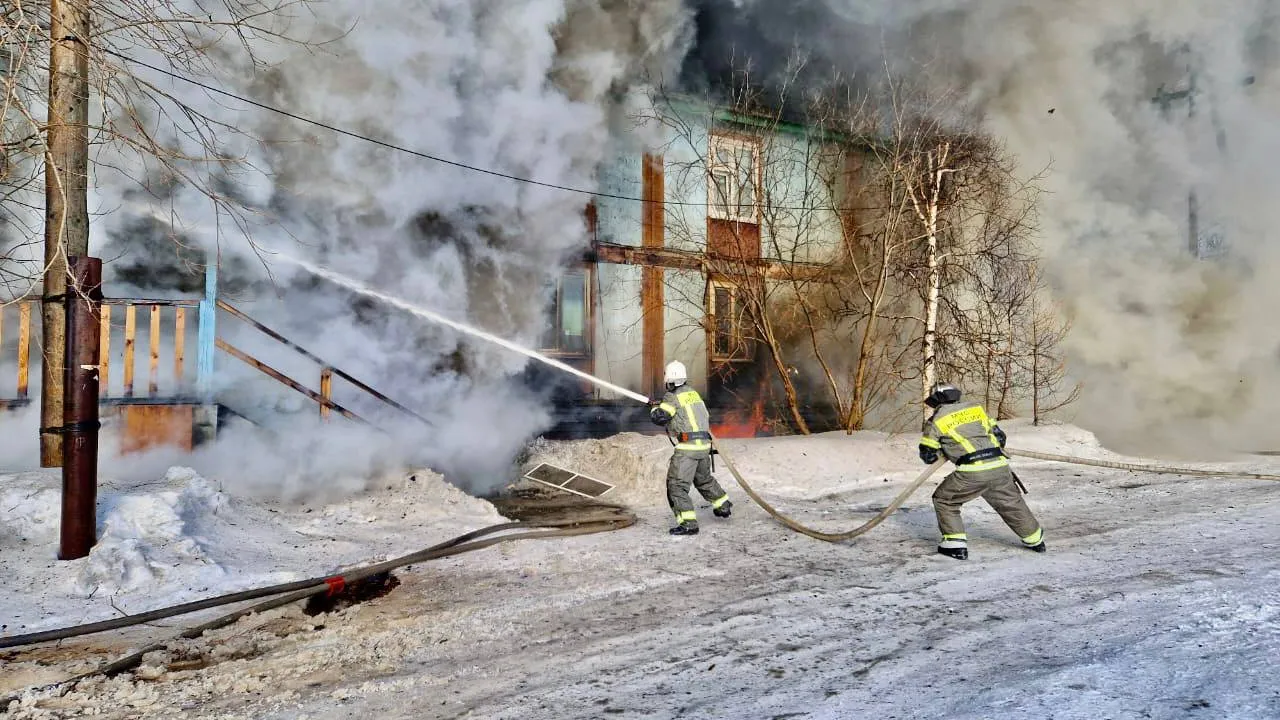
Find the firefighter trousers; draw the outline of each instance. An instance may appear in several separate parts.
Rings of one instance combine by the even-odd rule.
[[[961,506],[981,496],[995,510],[1010,529],[1025,541],[1038,538],[1040,531],[1039,522],[1027,505],[1008,467],[972,472],[954,471],[939,484],[932,497],[939,528],[944,538],[951,537],[964,537],[965,529],[961,514]]]
[[[691,485],[698,490],[699,494],[716,508],[720,507],[727,499],[727,494],[711,474],[711,450],[692,451],[688,450],[675,450],[672,455],[668,470],[666,483],[669,506],[680,523],[696,522],[693,503],[689,493]]]

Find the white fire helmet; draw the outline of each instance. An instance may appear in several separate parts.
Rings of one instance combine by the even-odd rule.
[[[685,365],[678,361],[672,361],[666,366],[664,374],[664,383],[669,387],[675,387],[684,384],[687,380],[687,373]]]

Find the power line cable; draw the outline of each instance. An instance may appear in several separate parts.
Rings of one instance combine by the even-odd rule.
[[[236,94],[183,75],[128,56],[108,48],[98,46],[99,50],[127,62],[135,64],[200,88],[297,121],[399,152],[470,171],[522,183],[599,198],[603,198],[651,204],[698,207],[712,207],[711,203],[646,198],[614,194],[540,181],[452,160],[399,145],[338,127]],[[808,207],[791,207],[769,206],[772,210],[795,211],[816,211],[829,209],[816,206]],[[863,211],[889,208],[877,207],[830,208],[831,212]]]

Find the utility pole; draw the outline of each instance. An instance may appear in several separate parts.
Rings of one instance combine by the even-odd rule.
[[[88,62],[91,0],[50,0],[51,40],[45,166],[46,192],[45,234],[45,268],[42,303],[42,369],[40,442],[42,467],[60,467],[63,463],[63,439],[65,378],[66,328],[65,296],[68,288],[68,256],[88,256],[89,221],[87,208],[89,79]]]
[[[68,260],[71,290],[65,301],[67,326],[64,421],[63,432],[65,456],[62,465],[62,491],[59,560],[72,560],[87,556],[96,542],[96,513],[99,412],[100,328],[102,292],[100,259],[72,255]]]

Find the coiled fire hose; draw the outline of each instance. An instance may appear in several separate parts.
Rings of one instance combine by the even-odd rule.
[[[578,514],[567,520],[544,519],[497,524],[466,533],[420,551],[372,565],[353,568],[334,575],[252,589],[105,621],[1,638],[0,648],[13,648],[129,627],[162,619],[264,597],[278,596],[264,602],[227,614],[185,631],[171,640],[149,645],[117,660],[71,678],[29,690],[43,691],[69,685],[92,676],[117,674],[137,666],[146,654],[163,649],[173,640],[195,638],[207,631],[229,625],[245,616],[284,606],[322,593],[337,594],[348,584],[416,563],[453,556],[517,540],[579,536],[623,529],[636,523],[636,516],[622,506],[597,503],[589,514]],[[16,695],[0,700],[0,710],[20,697]],[[523,531],[498,535],[516,529]]]
[[[841,532],[824,532],[806,526],[780,512],[766,501],[747,483],[729,457],[722,451],[717,450],[717,454],[725,464],[736,481],[753,501],[782,524],[790,529],[810,537],[827,542],[839,542],[855,538],[867,532],[878,525],[891,515],[935,473],[946,461],[941,459],[930,465],[894,498],[892,502],[871,519],[854,529]],[[1280,481],[1280,475],[1235,471],[1221,471],[1096,460],[1024,450],[1006,449],[1007,455],[1047,461],[1133,471],[1146,473],[1204,477],[1233,478],[1272,481]]]

